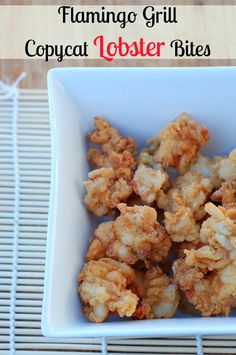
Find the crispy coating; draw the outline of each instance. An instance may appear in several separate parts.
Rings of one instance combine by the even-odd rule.
[[[200,232],[200,238],[203,243],[211,246],[214,248],[220,247],[228,251],[232,260],[235,259],[236,241],[236,209],[226,209],[218,205],[218,207],[211,203],[206,203],[205,208],[206,212],[211,216],[207,220],[203,222]]]
[[[219,167],[218,174],[221,179],[226,182],[230,182],[236,178],[236,148],[229,153],[229,156],[223,159],[219,162]]]
[[[197,268],[199,267],[193,266],[188,266],[186,263],[184,258],[180,258],[174,262],[172,267],[174,275],[174,280],[178,283],[180,287],[183,291],[187,291],[191,289],[192,288],[194,284],[198,283],[202,278],[203,280],[205,273],[206,275],[206,270],[202,269]]]
[[[107,168],[112,167],[114,171],[117,178],[121,177],[127,180],[131,180],[133,176],[133,172],[135,167],[135,161],[133,155],[128,151],[124,151],[123,153],[111,152],[108,154],[104,154],[93,148],[90,148],[87,154],[87,159],[92,167],[99,168],[105,167]]]
[[[109,221],[107,222],[101,223],[95,231],[94,233],[94,237],[91,242],[89,249],[86,256],[86,261],[93,260],[98,260],[106,256],[106,252],[109,248],[109,245],[115,241],[116,237],[114,227],[114,221]]]
[[[95,237],[91,244],[88,252],[86,256],[87,260],[96,259],[105,256],[124,262],[129,265],[133,265],[136,261],[141,260],[148,264],[149,261],[159,261],[166,257],[171,245],[170,239],[164,228],[157,221],[157,214],[154,208],[147,206],[137,206],[129,207],[125,204],[119,204],[118,208],[122,214],[114,221],[106,222],[101,224],[95,232]]]
[[[227,208],[236,207],[236,177],[232,182],[228,183],[224,182],[219,189],[212,194],[211,197],[212,200],[221,203],[223,207]]]
[[[189,301],[194,304],[195,308],[200,311],[203,316],[222,315],[228,315],[232,307],[235,303],[236,289],[236,267],[232,264],[227,265],[226,267],[215,272],[210,272],[206,273],[206,270],[193,266],[188,266],[184,259],[180,259],[174,262],[173,268],[175,281],[179,284],[180,288],[184,291]]]
[[[189,266],[196,266],[200,268],[201,269],[206,269],[206,267],[209,271],[222,269],[231,262],[230,261],[230,260],[228,251],[220,247],[216,249],[209,245],[205,245],[197,249],[185,250],[184,252],[186,256],[186,264]]]
[[[109,258],[103,258],[97,261],[91,261],[85,264],[81,272],[78,277],[79,285],[78,291],[82,301],[84,314],[91,322],[103,322],[108,316],[110,312],[117,312],[120,317],[128,316],[130,317],[135,311],[139,298],[126,287],[134,280],[135,276],[134,271],[127,265],[111,259]]]
[[[153,155],[155,152],[156,148],[154,149],[145,147],[145,148],[142,149],[137,157],[137,164],[139,165],[143,164],[144,165],[152,168],[156,170],[159,170],[164,173],[165,171],[163,168],[162,164],[160,162],[156,162]]]
[[[218,156],[211,158],[204,156],[199,153],[198,153],[191,164],[189,168],[190,171],[196,172],[201,174],[201,175],[206,177],[210,179],[210,181],[214,188],[219,188],[221,185],[222,181],[218,174],[220,162],[222,161],[222,157]]]
[[[172,241],[180,243],[186,241],[190,242],[200,240],[200,225],[195,221],[192,210],[184,205],[180,205],[174,213],[169,212],[165,212],[165,219],[164,221],[165,227]]]
[[[213,158],[206,157],[199,154],[197,155],[190,166],[190,170],[193,171],[198,172],[205,176],[209,178],[215,189],[219,189],[223,181],[229,183],[236,179],[236,148],[229,153],[228,157],[217,156]]]
[[[132,185],[135,193],[139,195],[143,201],[149,204],[156,200],[157,195],[158,193],[164,186],[167,182],[168,181],[168,177],[166,173],[165,173],[160,170],[156,170],[151,167],[145,166],[144,164],[140,164],[137,169],[135,173],[132,181]]]
[[[179,303],[179,293],[178,288],[168,276],[163,273],[161,269],[157,265],[156,267],[152,266],[146,273],[136,272],[136,278],[135,282],[136,290],[137,294],[141,301],[137,308],[136,312],[134,313],[133,317],[137,319],[141,319],[145,318],[147,319],[158,318],[169,318],[174,316]]]
[[[93,168],[112,167],[114,170],[116,178],[123,178],[127,180],[131,180],[133,175],[133,171],[136,165],[135,160],[135,151],[136,145],[134,140],[130,137],[122,137],[118,131],[118,130],[113,127],[105,120],[99,117],[95,117],[94,122],[95,130],[87,135],[88,140],[92,143],[99,145],[101,147],[101,151],[94,148],[90,148],[87,155],[87,158],[90,164]]]
[[[168,124],[160,131],[158,135],[149,141],[153,146],[157,148],[154,154],[154,158],[156,162],[161,162],[165,170],[170,166],[176,169],[178,172],[183,173],[187,168],[200,149],[209,138],[208,130],[203,126],[199,125],[192,120],[187,114],[183,113],[183,114],[176,118],[176,120]]]
[[[185,206],[189,207],[192,211],[196,219],[202,219],[203,215],[203,206],[206,202],[213,188],[213,186],[208,178],[205,177],[198,173],[192,172],[188,172],[183,175],[176,178],[173,184],[173,190],[177,189],[182,200]],[[171,191],[170,195],[174,193]]]
[[[131,185],[123,178],[116,179],[115,174],[113,168],[102,168],[91,171],[88,175],[89,179],[84,184],[86,191],[84,202],[87,208],[97,216],[100,217],[105,215],[112,211],[121,202],[126,200],[131,195],[133,190]]]
[[[134,140],[130,137],[123,137],[119,134],[118,130],[113,127],[105,120],[100,117],[95,117],[94,122],[95,130],[91,133],[88,134],[88,138],[91,142],[102,146],[104,152],[108,153],[112,151],[119,152],[129,151],[132,153],[134,153],[136,145]]]
[[[172,183],[171,187],[165,196],[163,196],[157,201],[160,208],[162,208],[166,211],[176,213],[174,212],[178,212],[180,205],[183,205],[191,210],[191,212],[196,220],[200,220],[204,217],[206,213],[204,209],[204,204],[206,203],[213,188],[213,186],[209,179],[210,178],[205,177],[199,173],[190,171],[189,171],[182,175],[177,177]]]

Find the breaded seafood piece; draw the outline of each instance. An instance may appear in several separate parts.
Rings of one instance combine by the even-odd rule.
[[[131,180],[133,175],[133,171],[136,165],[135,160],[135,152],[136,144],[133,138],[129,137],[122,137],[118,131],[118,130],[113,127],[105,120],[99,117],[95,117],[94,122],[95,130],[87,135],[88,140],[92,143],[99,145],[101,147],[101,151],[94,148],[90,148],[87,155],[87,159],[93,168],[112,167],[114,170],[115,174],[118,178],[122,177],[127,180]]]
[[[200,149],[209,138],[208,129],[198,124],[191,119],[185,112],[176,118],[176,120],[168,124],[159,132],[157,136],[148,141],[151,145],[152,143],[152,147],[156,147],[156,150],[154,154],[154,160],[162,164],[164,169],[171,167],[175,168],[179,173],[184,173]]]
[[[204,278],[205,274],[206,274],[207,270],[201,269],[195,266],[188,266],[186,263],[184,258],[180,258],[175,261],[172,266],[174,277],[175,282],[181,287],[179,288],[185,292],[186,292],[192,289],[193,285],[197,283]]]
[[[138,306],[133,316],[134,318],[139,319],[166,318],[170,318],[174,316],[178,306],[179,302],[179,293],[177,285],[166,275],[162,271],[159,266],[151,266],[149,270],[145,273],[136,272],[136,279],[134,282],[133,290],[136,285],[136,292],[141,302]]]
[[[232,260],[236,260],[236,209],[226,209],[221,206],[216,206],[212,203],[208,203],[204,206],[206,211],[210,216],[207,220],[203,222],[200,232],[200,238],[203,243],[211,246],[214,248],[220,247],[228,251]]]
[[[84,202],[87,208],[97,216],[100,217],[105,215],[112,211],[121,202],[126,201],[128,197],[132,194],[133,190],[132,186],[123,178],[116,179],[115,174],[113,168],[102,168],[91,171],[88,175],[89,180],[84,183],[86,191]]]
[[[192,163],[189,168],[192,171],[198,172],[205,176],[209,178],[215,189],[219,189],[223,181],[229,183],[236,179],[236,148],[229,153],[228,157],[217,156],[213,158],[206,157],[198,153],[198,154],[194,159]]]
[[[219,188],[221,185],[222,181],[219,176],[218,172],[219,168],[219,165],[223,158],[223,157],[219,156],[216,156],[212,158],[206,156],[202,156],[199,152],[193,160],[189,168],[190,171],[196,172],[208,178],[209,178],[210,181],[214,188]]]
[[[171,245],[170,239],[164,228],[157,221],[157,214],[155,209],[148,206],[137,206],[129,207],[124,203],[117,205],[121,213],[119,217],[114,221],[102,223],[95,232],[95,237],[90,245],[88,253],[86,257],[89,260],[105,256],[124,262],[130,266],[139,260],[144,261],[147,265],[149,261],[160,261],[167,255]]]
[[[227,265],[226,267],[217,271],[206,273],[206,270],[193,266],[187,265],[184,259],[179,259],[173,264],[174,277],[175,281],[179,284],[180,288],[184,291],[189,301],[194,304],[195,308],[201,312],[202,316],[209,316],[220,315],[227,316],[235,303],[236,291],[236,267],[232,264]]]
[[[78,277],[78,280],[80,284],[78,290],[83,306],[83,310],[86,317],[93,322],[103,322],[108,316],[110,312],[116,312],[121,317],[127,316],[130,317],[135,312],[138,301],[138,297],[133,293],[127,289],[127,285],[134,281],[135,277],[134,271],[126,264],[107,258],[103,258],[97,261],[91,261],[85,264],[81,272]]]
[[[222,269],[231,262],[228,251],[224,249],[219,247],[217,248],[213,248],[212,246],[206,245],[197,249],[185,250],[184,252],[186,256],[186,264],[189,266],[196,266],[200,268],[201,269],[206,269],[206,267],[209,271]]]
[[[135,162],[133,155],[128,151],[124,151],[123,153],[111,152],[108,154],[104,154],[93,148],[90,148],[87,154],[87,159],[92,167],[99,168],[105,167],[107,168],[112,167],[114,171],[117,178],[121,177],[127,180],[131,180],[133,176],[133,172],[136,165]]]
[[[173,183],[173,190],[177,189],[182,200],[185,206],[189,207],[192,211],[196,219],[200,219],[203,217],[202,214],[203,207],[207,200],[213,188],[211,181],[206,177],[198,173],[189,171],[183,175],[176,178]],[[174,193],[171,190],[170,195]]]
[[[153,155],[155,152],[155,148],[154,150],[146,147],[142,149],[137,157],[137,164],[139,165],[143,164],[144,165],[152,168],[156,170],[159,170],[164,173],[165,171],[163,168],[162,164],[160,162],[156,162],[154,159]]]
[[[179,205],[183,205],[191,210],[191,212],[196,220],[200,220],[204,217],[206,213],[204,209],[204,205],[207,201],[213,188],[212,184],[208,178],[196,172],[189,171],[182,175],[177,177],[173,182],[169,190],[166,195],[166,199],[163,199],[164,203],[160,203],[160,200],[158,200],[158,205],[166,211],[175,213],[174,212],[179,210]]]
[[[230,182],[229,183],[236,178],[236,148],[229,153],[229,156],[223,159],[219,162],[219,167],[218,174],[221,179],[226,182]]]
[[[232,182],[228,183],[224,182],[225,183],[222,183],[221,187],[211,195],[211,199],[214,201],[222,203],[222,206],[228,209],[232,207],[235,207],[236,209],[236,177]]]
[[[172,241],[180,243],[185,241],[190,242],[196,241],[200,239],[200,225],[195,221],[193,213],[191,209],[183,204],[178,206],[176,211],[172,213],[170,212],[164,212],[165,217],[164,222],[165,227]]]
[[[115,241],[116,237],[114,229],[114,221],[109,221],[107,222],[101,223],[97,228],[94,233],[94,237],[91,241],[88,252],[87,251],[86,257],[86,261],[94,260],[98,260],[105,257],[106,256],[106,252],[109,248],[109,245]]]
[[[98,116],[94,118],[94,122],[95,130],[87,135],[88,138],[91,142],[102,146],[103,151],[107,153],[114,151],[118,153],[126,151],[131,151],[129,152],[134,153],[136,146],[134,139],[130,137],[122,137],[116,128],[112,127],[106,120]]]
[[[132,185],[135,193],[140,196],[142,200],[148,204],[149,204],[155,201],[159,191],[168,183],[168,177],[166,173],[161,171],[162,170],[156,170],[151,167],[145,166],[144,164],[140,164],[135,172],[132,182]]]

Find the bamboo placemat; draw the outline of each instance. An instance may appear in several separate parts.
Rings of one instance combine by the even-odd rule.
[[[104,343],[101,338],[59,339],[42,337],[40,325],[43,288],[47,222],[47,216],[49,200],[50,176],[50,138],[47,94],[46,90],[19,90],[10,98],[0,101],[0,355],[21,355],[38,354],[47,355],[67,353],[72,355],[77,353],[91,355],[102,354],[135,354],[156,354],[160,355],[175,354],[187,355],[192,354],[236,354],[236,336],[229,336],[205,337],[201,339],[192,337],[170,338],[135,339],[107,338]]]

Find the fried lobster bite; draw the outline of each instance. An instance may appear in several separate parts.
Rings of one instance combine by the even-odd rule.
[[[166,198],[164,206],[165,212],[165,218],[164,223],[167,231],[173,241],[178,243],[186,241],[187,242],[200,241],[200,224],[197,222],[202,219],[206,214],[204,207],[204,205],[208,199],[213,187],[209,179],[198,173],[189,171],[183,175],[176,178],[172,184],[172,187],[165,196]],[[158,202],[160,206],[160,201],[158,201]]]
[[[177,177],[172,183],[171,187],[166,195],[167,199],[167,203],[163,207],[165,211],[175,212],[178,208],[179,204],[177,201],[180,199],[185,206],[191,209],[192,214],[196,220],[200,220],[204,217],[206,213],[204,209],[204,205],[207,201],[213,189],[213,185],[210,180],[210,179],[196,172],[189,171],[182,175]]]
[[[90,142],[100,145],[102,151],[92,148],[88,150],[87,158],[91,166],[98,168],[89,173],[88,176],[89,180],[84,183],[86,191],[86,195],[84,201],[89,210],[99,217],[109,214],[115,209],[120,202],[125,202],[132,193],[133,189],[131,182],[136,164],[134,154],[135,156],[135,141],[129,137],[122,137],[116,129],[108,124],[108,122],[101,118],[95,117],[94,122],[95,130],[87,136]]]
[[[219,188],[221,185],[222,181],[218,174],[219,168],[219,166],[222,160],[222,156],[216,156],[212,158],[207,157],[202,155],[199,152],[193,160],[189,168],[189,170],[200,174],[208,178],[213,186],[213,188]]]
[[[203,243],[207,244],[216,249],[220,247],[224,249],[228,252],[229,258],[236,263],[236,208],[225,209],[224,207],[218,206],[218,207],[211,203],[207,203],[205,206],[206,211],[210,216],[207,220],[203,222],[200,232],[200,238]]]
[[[179,303],[179,295],[178,288],[168,276],[163,273],[161,269],[157,266],[151,266],[149,270],[146,273],[136,272],[136,278],[133,284],[131,284],[131,289],[137,294],[141,301],[133,315],[134,318],[139,319],[166,318],[170,318],[174,316]]]
[[[135,312],[138,301],[138,297],[133,293],[127,289],[127,285],[134,281],[135,277],[134,271],[126,264],[108,258],[104,258],[97,261],[91,261],[85,264],[81,272],[78,277],[79,285],[78,291],[82,301],[84,314],[91,322],[103,322],[108,316],[110,312],[115,312],[121,317],[127,316],[130,317]]]
[[[195,221],[194,216],[192,210],[188,207],[186,207],[180,198],[178,204],[173,213],[165,212],[165,217],[164,221],[165,227],[172,241],[179,243],[184,242],[197,242],[200,238],[200,225]]]
[[[88,140],[92,143],[99,145],[101,147],[101,151],[93,148],[90,148],[87,155],[87,158],[91,166],[95,168],[103,168],[101,167],[109,168],[109,167],[113,168],[116,178],[123,178],[126,180],[131,180],[133,176],[133,172],[135,168],[135,150],[136,146],[134,138],[129,137],[122,137],[118,131],[118,130],[113,127],[105,120],[99,117],[95,117],[94,122],[95,130],[87,135]]]
[[[171,167],[175,168],[179,173],[185,172],[187,168],[200,149],[209,138],[208,130],[203,126],[201,126],[194,122],[187,114],[183,113],[172,122],[166,125],[158,134],[158,135],[147,142],[153,145],[151,146],[156,148],[156,150],[153,157],[156,162],[160,162],[163,166],[164,169]]]
[[[189,266],[195,266],[201,269],[207,269],[210,271],[223,269],[224,267],[230,263],[229,255],[228,251],[220,247],[214,248],[213,247],[208,245],[205,245],[197,249],[184,250],[184,254],[186,255],[186,264]]]
[[[200,269],[196,266],[189,266],[183,258],[178,260],[173,263],[174,279],[180,285],[180,289],[184,291],[189,301],[194,304],[195,308],[201,312],[203,317],[204,316],[223,315],[224,316],[228,315],[231,309],[235,305],[236,297],[236,265],[230,264],[216,272],[209,272],[205,269]]]
[[[206,269],[210,271],[222,269],[232,262],[236,263],[236,209],[231,209],[227,210],[221,206],[217,207],[211,203],[207,203],[205,206],[206,211],[210,214],[210,217],[202,224],[200,232],[200,240],[204,245],[194,250],[185,250],[184,252],[186,256],[186,264],[189,266],[196,266],[201,269]]]
[[[219,176],[223,181],[228,182],[232,182],[236,177],[236,149],[235,149],[230,152],[228,157],[226,158],[221,159],[221,160],[219,163],[219,168],[218,172]]]
[[[151,167],[148,167],[143,164],[140,164],[135,172],[134,177],[132,181],[132,185],[135,193],[141,197],[142,201],[143,201],[149,204],[155,201],[158,195],[163,188],[166,183],[168,183],[168,175],[160,170],[156,170]]]
[[[97,216],[100,217],[105,215],[111,212],[121,202],[126,200],[131,195],[133,190],[131,185],[123,178],[116,179],[115,174],[113,168],[102,168],[91,171],[88,175],[89,179],[84,184],[86,191],[84,202],[87,208]]]
[[[118,205],[121,214],[115,221],[111,221],[100,224],[94,234],[95,237],[92,242],[87,253],[86,260],[98,259],[105,256],[124,262],[130,266],[139,260],[143,260],[148,266],[149,261],[160,261],[167,255],[171,245],[170,239],[164,228],[157,221],[157,214],[155,209],[148,206],[137,206],[129,207],[123,203]]]
[[[224,182],[219,189],[212,194],[211,197],[212,200],[217,202],[221,202],[223,207],[227,209],[234,208],[236,209],[236,177],[232,182],[228,183]]]
[[[135,193],[140,196],[143,202],[150,204],[159,198],[169,186],[169,178],[167,173],[165,172],[160,163],[156,163],[153,158],[152,152],[146,148],[142,150],[137,158],[138,167],[135,173],[132,181],[132,185]]]

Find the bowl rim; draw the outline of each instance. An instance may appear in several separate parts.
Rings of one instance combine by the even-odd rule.
[[[50,134],[51,152],[50,198],[49,196],[48,220],[47,235],[44,280],[44,284],[42,310],[41,329],[44,336],[53,337],[78,337],[121,336],[117,334],[117,330],[112,330],[110,326],[110,330],[97,326],[97,330],[88,330],[82,327],[78,330],[61,331],[56,329],[50,323],[47,316],[51,293],[49,285],[51,277],[51,260],[55,239],[52,232],[54,219],[56,184],[57,178],[56,169],[58,153],[56,141],[55,113],[54,106],[53,83],[57,73],[72,71],[80,72],[93,71],[98,71],[102,72],[107,71],[111,72],[118,71],[135,71],[139,72],[144,71],[187,71],[191,72],[198,71],[236,71],[236,66],[214,66],[210,67],[205,66],[201,67],[64,67],[60,68],[56,67],[49,70],[47,76],[48,97],[49,107]],[[137,321],[141,324],[137,328],[136,324],[125,331],[126,336],[141,336],[145,337],[156,336],[173,336],[184,335],[188,336],[205,335],[232,334],[236,334],[236,323],[233,327],[235,317],[221,318],[223,317],[192,317],[186,318],[159,319]],[[141,327],[142,322],[152,322],[150,327]],[[122,321],[115,323],[125,327],[126,322]],[[181,322],[185,328],[184,333],[178,323]],[[161,328],[158,327],[160,322]]]

